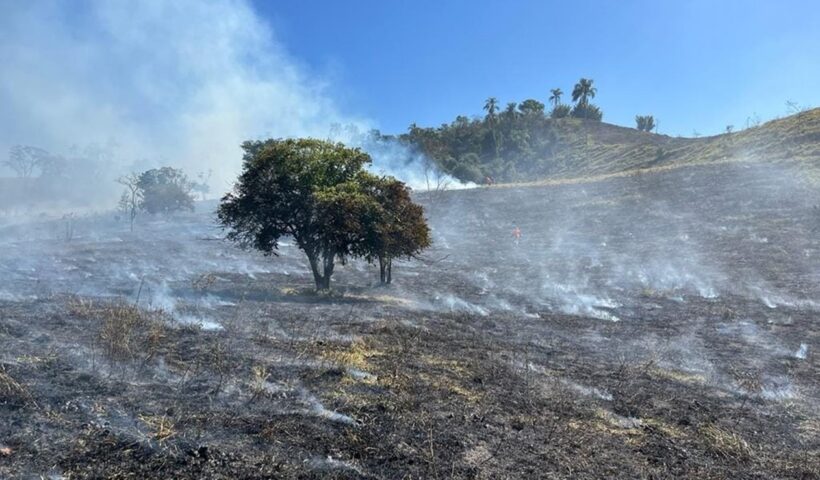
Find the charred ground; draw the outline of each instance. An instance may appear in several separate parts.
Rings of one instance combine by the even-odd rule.
[[[311,281],[301,253],[285,244],[279,258],[262,258],[224,243],[210,213],[141,222],[132,236],[125,225],[102,216],[76,219],[70,241],[65,240],[65,220],[3,227],[0,269],[0,458],[0,477],[127,478],[818,478],[820,474],[820,332],[816,318],[820,266],[816,191],[798,166],[738,162],[547,186],[490,188],[422,196],[434,231],[434,248],[422,259],[397,265],[394,288],[376,288],[377,271],[356,261],[339,268],[333,295],[310,294]],[[509,235],[515,224],[525,233],[519,245]]]

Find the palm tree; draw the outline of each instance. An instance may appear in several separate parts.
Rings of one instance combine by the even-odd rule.
[[[498,100],[494,97],[489,97],[486,101],[484,106],[484,110],[488,112],[487,115],[488,119],[493,120],[497,111],[498,105]]]
[[[588,100],[595,97],[597,90],[593,85],[593,80],[591,79],[581,78],[577,84],[574,87],[572,94],[573,102],[578,102],[585,106],[588,104]]]
[[[484,110],[487,111],[487,120],[490,127],[494,145],[495,157],[498,158],[499,154],[499,142],[496,130],[495,114],[497,110],[498,106],[498,100],[494,97],[489,97],[486,101],[484,106]]]
[[[560,99],[563,94],[563,92],[560,88],[556,88],[551,90],[552,95],[549,99],[553,104],[554,107],[557,107],[560,103]]]
[[[515,102],[509,102],[506,107],[503,113],[503,115],[507,117],[509,119],[515,118],[517,112],[516,110],[518,106],[519,105]]]

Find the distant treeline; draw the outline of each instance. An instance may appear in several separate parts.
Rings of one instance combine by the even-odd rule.
[[[566,128],[556,128],[560,122],[565,125],[569,122],[600,121],[603,115],[600,109],[590,101],[597,93],[592,80],[581,78],[572,91],[573,106],[561,103],[563,93],[560,88],[552,89],[549,99],[550,110],[546,111],[546,104],[534,99],[528,99],[519,103],[511,102],[502,108],[495,97],[487,99],[484,106],[485,116],[470,118],[460,114],[453,122],[436,127],[424,128],[412,123],[407,133],[397,136],[400,141],[428,156],[440,169],[462,181],[481,183],[524,180],[550,175],[553,152],[565,139]]]

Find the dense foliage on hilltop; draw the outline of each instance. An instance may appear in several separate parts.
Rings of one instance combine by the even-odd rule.
[[[484,105],[485,116],[469,118],[460,114],[453,122],[436,127],[425,128],[412,124],[407,133],[399,136],[400,140],[428,156],[442,170],[464,182],[489,183],[500,181],[517,181],[547,176],[555,170],[554,157],[555,149],[566,143],[573,143],[577,140],[566,127],[586,122],[599,122],[603,116],[599,108],[590,102],[597,92],[592,80],[582,78],[572,91],[573,106],[561,103],[562,90],[558,88],[551,90],[550,102],[551,110],[547,111],[544,103],[534,99],[528,99],[518,103],[512,102],[501,108],[496,98],[490,97]]]

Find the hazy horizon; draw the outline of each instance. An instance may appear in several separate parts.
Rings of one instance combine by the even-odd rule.
[[[599,3],[541,5],[522,1],[502,10],[486,4],[454,4],[432,9],[417,5],[386,9],[372,3],[342,8],[330,2],[317,2],[309,8],[298,2],[275,4],[237,0],[126,3],[91,0],[79,3],[35,2],[25,5],[0,3],[0,53],[5,69],[0,81],[0,150],[4,156],[14,144],[34,145],[60,154],[90,146],[106,149],[120,171],[170,164],[184,169],[191,175],[212,170],[215,190],[228,189],[240,165],[239,143],[251,138],[301,136],[328,137],[332,124],[353,125],[363,131],[375,127],[386,133],[402,133],[410,123],[433,127],[462,115],[481,115],[484,99],[495,95],[502,105],[532,97],[546,103],[550,88],[561,87],[568,103],[573,84],[580,77],[594,78],[605,122],[631,127],[635,114],[654,114],[661,133],[673,135],[718,134],[730,123],[740,130],[748,119],[765,121],[788,112],[786,100],[803,107],[816,105],[819,76],[814,67],[820,36],[814,28],[817,13],[800,1],[783,8],[756,1],[740,10],[709,6],[711,18],[703,17],[707,4],[697,1],[685,7],[651,7],[653,15],[637,15],[652,5],[633,1],[618,9]],[[583,33],[573,33],[573,11],[589,25]],[[376,168],[391,173],[390,160],[376,159]]]

